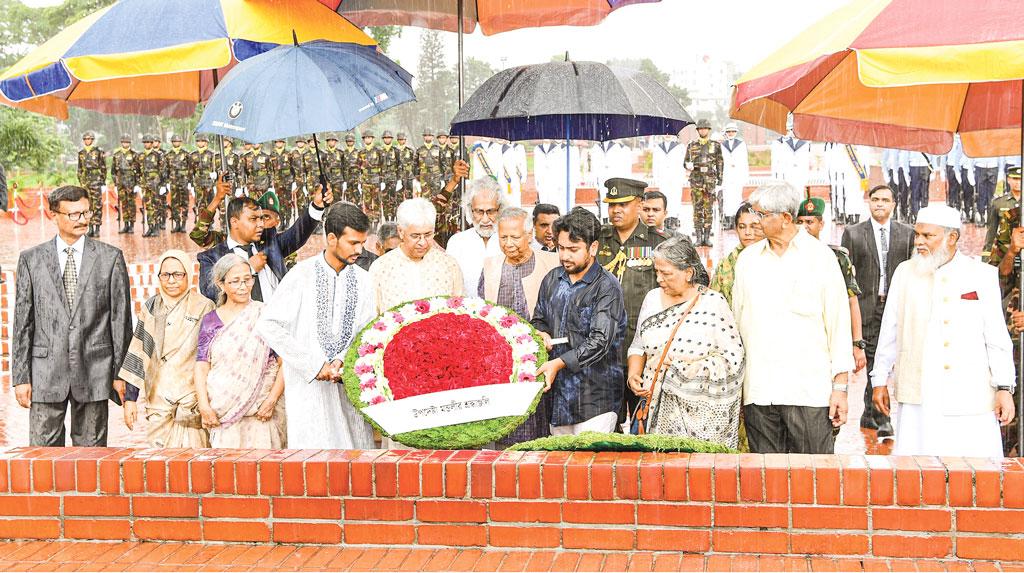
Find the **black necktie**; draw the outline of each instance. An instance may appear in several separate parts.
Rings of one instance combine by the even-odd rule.
[[[257,272],[250,295],[252,300],[264,302],[259,277]],[[240,245],[235,248],[244,253],[244,257],[247,262],[250,257],[257,255],[257,251],[252,244],[244,246]]]

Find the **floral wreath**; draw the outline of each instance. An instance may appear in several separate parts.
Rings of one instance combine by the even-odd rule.
[[[345,356],[343,380],[348,397],[368,421],[384,435],[390,435],[364,411],[366,407],[423,394],[483,385],[537,381],[537,368],[548,359],[542,339],[533,327],[511,310],[476,297],[453,297],[439,296],[400,304],[381,314],[360,331]],[[524,422],[535,409],[543,392],[538,392],[525,414],[449,425],[400,433],[390,437],[407,446],[430,449],[458,449],[476,447],[503,438]]]

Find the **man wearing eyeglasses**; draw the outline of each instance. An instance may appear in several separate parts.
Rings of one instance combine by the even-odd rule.
[[[48,203],[57,227],[57,237],[21,253],[18,263],[16,293],[16,310],[13,340],[13,384],[18,405],[29,409],[30,446],[65,446],[65,423],[68,407],[71,411],[71,439],[74,446],[102,447],[107,445],[108,398],[121,403],[124,397],[114,391],[113,382],[125,356],[131,337],[131,309],[129,280],[123,255],[119,249],[87,237],[93,215],[88,190],[77,186],[61,186],[48,195]]]
[[[457,261],[462,272],[464,283],[463,292],[475,294],[485,260],[490,257],[502,255],[499,243],[496,239],[497,217],[500,211],[506,207],[502,193],[496,181],[488,177],[471,180],[466,186],[462,210],[466,221],[472,224],[471,228],[454,234],[448,241],[446,251]]]

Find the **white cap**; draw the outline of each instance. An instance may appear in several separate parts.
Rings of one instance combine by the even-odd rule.
[[[916,223],[932,224],[947,228],[959,229],[961,226],[961,215],[959,210],[946,205],[933,205],[922,208],[918,213]]]
[[[724,132],[733,131],[737,131],[738,133],[738,127],[736,123],[734,122],[730,122],[725,125]]]

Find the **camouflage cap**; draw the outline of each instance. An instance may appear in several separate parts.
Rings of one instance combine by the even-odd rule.
[[[447,133],[443,131],[439,131],[436,135],[436,137],[443,137],[447,138],[448,136],[448,134]]]
[[[95,135],[93,131],[85,131],[82,136],[82,140],[89,139],[95,139]]]
[[[181,142],[183,141],[181,136],[176,134],[173,134],[170,140],[172,143],[175,142]]]
[[[405,133],[403,132],[398,132],[397,135],[397,139],[400,140],[406,140],[407,138]]]
[[[348,142],[355,142],[355,138],[354,134],[350,133],[347,133],[345,137],[345,141]]]
[[[286,142],[286,139],[282,138],[277,138],[272,141],[275,143],[275,144],[279,142],[284,143]]]
[[[1022,172],[1021,167],[1010,167],[1007,172],[1007,178],[1014,179],[1021,179],[1021,174]]]
[[[706,118],[699,118],[696,123],[696,129],[710,129],[712,128],[710,120]]]
[[[638,180],[627,178],[616,177],[605,180],[605,185],[608,189],[603,200],[604,203],[626,203],[642,197],[648,183]]]
[[[125,142],[131,143],[132,142],[132,138],[130,134],[122,134],[120,140],[120,142],[124,143]]]
[[[422,135],[425,136],[432,136],[434,135],[432,131],[433,130],[427,129],[429,128],[424,128]]]
[[[393,136],[392,132],[389,130],[385,130],[382,135],[382,138],[392,138]]]
[[[328,132],[325,139],[327,141],[336,141],[339,139],[338,138],[337,134],[333,132]]]
[[[273,211],[279,214],[281,212],[279,199],[275,191],[266,191],[257,201],[261,208]]]
[[[825,210],[825,203],[823,199],[816,197],[811,197],[800,203],[797,216],[800,217],[811,216],[821,218],[823,218]]]
[[[362,138],[374,138],[375,136],[373,132],[368,130],[367,131],[363,131],[361,135]]]
[[[152,134],[144,134],[142,138],[142,142],[145,143],[151,143],[155,140]]]
[[[198,134],[195,138],[196,143],[197,142],[209,142],[209,138],[208,135],[204,134]]]

